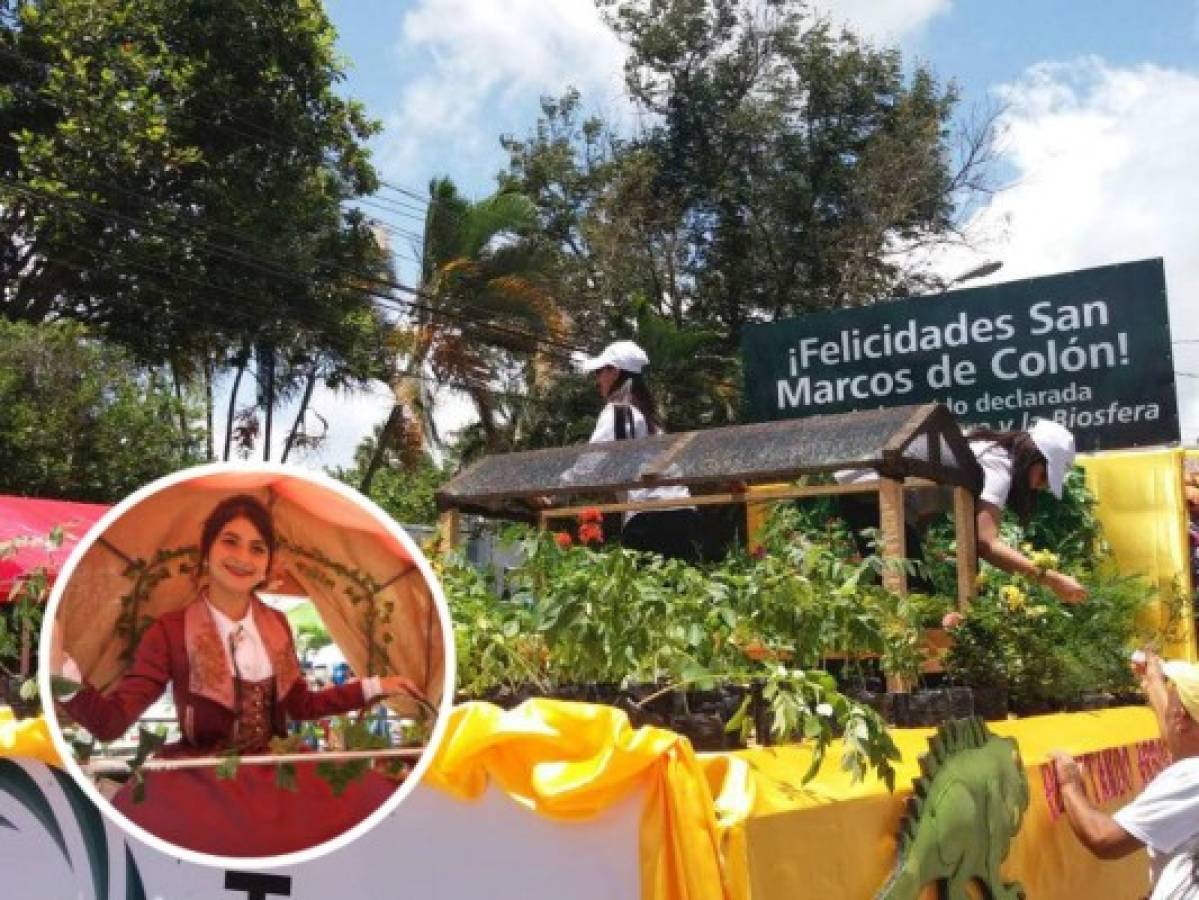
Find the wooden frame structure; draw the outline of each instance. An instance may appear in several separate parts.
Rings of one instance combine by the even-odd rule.
[[[720,428],[680,434],[488,456],[466,469],[436,492],[442,540],[451,546],[456,538],[460,513],[536,522],[544,528],[550,520],[573,517],[586,508],[608,513],[779,500],[845,494],[878,493],[883,558],[905,559],[904,500],[907,489],[952,488],[957,554],[958,604],[966,604],[973,595],[977,571],[975,503],[984,476],[950,412],[938,403]],[[569,504],[569,500],[677,484],[696,490],[684,504],[677,499]],[[775,484],[849,469],[875,470],[879,478],[843,484],[801,485],[750,492],[742,486]],[[906,592],[906,577],[901,566],[888,566],[883,579],[891,590]]]

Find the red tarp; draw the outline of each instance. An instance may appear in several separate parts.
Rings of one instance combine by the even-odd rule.
[[[0,496],[0,543],[16,539],[31,539],[34,543],[19,549],[13,555],[0,559],[0,602],[7,601],[13,586],[24,574],[43,565],[51,575],[56,575],[77,542],[110,507],[106,505],[53,500]],[[64,530],[64,540],[59,548],[51,550],[40,544],[56,526]]]

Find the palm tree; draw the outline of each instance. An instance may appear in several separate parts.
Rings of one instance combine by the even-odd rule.
[[[484,435],[492,446],[500,444],[503,413],[494,401],[494,385],[501,374],[510,374],[514,367],[521,369],[530,388],[547,379],[552,366],[543,341],[560,341],[567,332],[567,321],[549,285],[550,256],[531,236],[537,218],[534,204],[522,194],[503,190],[474,204],[460,195],[449,178],[432,180],[421,255],[420,295],[410,317],[391,334],[398,362],[390,383],[395,400],[363,477],[362,490],[368,492],[373,478],[389,449],[398,445],[402,458],[415,457],[431,446],[441,444],[434,421],[435,380],[464,390],[474,403]]]

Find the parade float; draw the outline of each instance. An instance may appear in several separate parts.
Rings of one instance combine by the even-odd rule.
[[[1026,534],[1032,553],[1051,552],[1089,585],[1089,603],[1067,611],[1035,586],[977,566],[972,546],[974,463],[956,424],[942,407],[921,406],[487,458],[447,485],[441,496],[445,537],[462,533],[464,515],[524,521],[507,539],[520,550],[503,572],[480,572],[447,551],[435,560],[454,611],[459,699],[426,779],[398,811],[351,845],[312,862],[263,871],[215,870],[175,860],[126,836],[95,814],[60,772],[41,719],[1,721],[0,813],[17,826],[0,843],[0,857],[29,871],[16,896],[43,896],[44,878],[132,895],[325,897],[351,889],[378,893],[391,883],[376,862],[384,856],[405,869],[405,889],[430,896],[715,897],[916,897],[938,885],[951,897],[983,887],[993,896],[1127,897],[1145,889],[1147,866],[1141,853],[1116,863],[1097,861],[1078,845],[1063,817],[1047,754],[1063,748],[1081,760],[1093,798],[1111,809],[1127,801],[1167,763],[1150,710],[1138,704],[1126,666],[1128,644],[1151,637],[1174,656],[1193,649],[1184,560],[1181,455],[1158,465],[1148,453],[1109,467],[1100,456],[1082,464],[1100,502],[1094,507],[1079,471],[1057,516],[1037,518]],[[605,539],[605,518],[632,508],[599,496],[650,483],[687,484],[699,508],[734,507],[759,524],[747,545],[697,567],[640,556]],[[902,514],[904,493],[947,492],[952,513],[926,543],[927,568],[904,560]],[[847,490],[877,491],[882,513],[876,554],[860,558],[828,500]],[[847,467],[874,467],[882,478],[864,485],[832,485],[825,474]],[[937,589],[926,595],[907,589],[917,576]],[[987,696],[999,685],[1005,692],[1002,715]],[[1136,552],[1155,558],[1157,568],[1135,567]],[[1148,536],[1145,519],[1171,521]]]

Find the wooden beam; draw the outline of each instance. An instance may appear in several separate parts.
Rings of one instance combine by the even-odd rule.
[[[458,510],[454,508],[443,510],[438,519],[438,546],[443,553],[455,549],[458,543],[459,534],[460,516]]]
[[[903,482],[890,478],[883,478],[878,482],[879,500],[879,514],[882,554],[885,565],[883,576],[883,584],[887,589],[900,594],[907,594],[907,579],[905,571],[894,563],[906,559],[906,549]]]
[[[538,513],[542,519],[572,518],[587,510],[594,509],[603,513],[636,512],[694,506],[723,505],[742,503],[754,503],[835,495],[868,494],[879,490],[880,481],[873,480],[859,483],[802,486],[755,492],[720,493],[673,499],[604,503],[546,508]],[[937,483],[924,479],[909,479],[905,484],[912,487],[935,487]]]
[[[957,572],[957,600],[959,608],[966,609],[975,595],[978,569],[976,518],[977,514],[975,496],[964,487],[954,487],[954,514]]]

